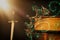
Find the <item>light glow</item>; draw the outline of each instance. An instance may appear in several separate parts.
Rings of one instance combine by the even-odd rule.
[[[7,0],[0,0],[0,8],[1,8],[5,11],[6,11],[10,8],[9,7]]]

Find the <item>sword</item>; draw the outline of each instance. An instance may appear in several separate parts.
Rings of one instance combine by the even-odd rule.
[[[10,21],[7,22],[11,23],[11,31],[10,36],[10,40],[13,40],[14,29],[15,23],[19,22],[14,20],[14,15],[15,13],[13,11],[12,15],[13,13],[13,19]]]

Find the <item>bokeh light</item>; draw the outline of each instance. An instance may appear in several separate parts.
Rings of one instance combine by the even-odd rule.
[[[7,1],[8,0],[0,0],[0,8],[4,10],[4,11],[8,11],[9,9],[9,5]]]

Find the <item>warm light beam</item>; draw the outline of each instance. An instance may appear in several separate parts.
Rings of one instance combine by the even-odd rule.
[[[5,11],[6,11],[10,8],[9,7],[7,0],[0,0],[0,8],[1,8]]]

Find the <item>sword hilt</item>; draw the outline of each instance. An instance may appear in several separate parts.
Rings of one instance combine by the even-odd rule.
[[[10,20],[12,21],[8,21],[8,23],[15,22],[17,23],[19,21]]]

